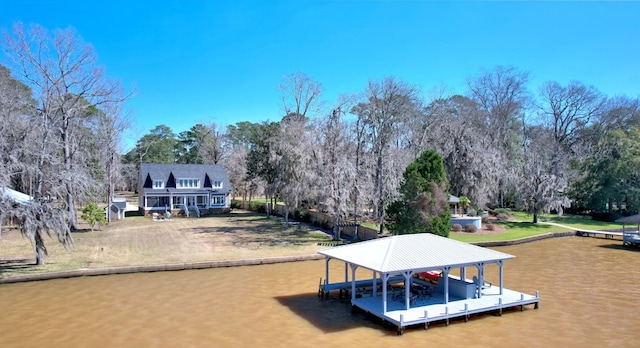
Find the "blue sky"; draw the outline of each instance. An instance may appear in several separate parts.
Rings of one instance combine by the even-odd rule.
[[[73,27],[84,41],[93,45],[109,77],[117,79],[136,95],[126,104],[131,113],[131,125],[123,145],[127,150],[140,137],[159,124],[166,124],[178,133],[198,123],[215,123],[224,126],[242,121],[280,121],[283,112],[278,87],[286,75],[301,71],[324,86],[324,101],[334,102],[340,94],[363,92],[368,81],[390,76],[420,86],[425,93],[443,84],[455,93],[466,93],[465,79],[500,65],[510,65],[530,73],[530,89],[534,91],[545,81],[553,80],[563,84],[575,80],[594,86],[607,95],[640,97],[640,2],[529,2],[347,1],[210,1],[182,0],[142,1],[0,0],[0,28],[10,30],[13,23],[39,24],[49,29]]]

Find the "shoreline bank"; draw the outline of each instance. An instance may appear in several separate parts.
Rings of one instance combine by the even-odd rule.
[[[324,259],[324,256],[319,254],[309,254],[311,255],[286,256],[230,260],[195,262],[190,262],[167,264],[132,266],[89,268],[34,274],[12,276],[4,278],[0,278],[0,284],[5,284],[58,279],[71,278],[90,276],[99,276],[120,274],[141,273],[173,271],[215,268],[246,266],[292,262],[319,260]],[[471,243],[483,247],[493,247],[508,246],[533,242],[546,239],[555,238],[577,236],[576,230],[567,232],[550,232],[545,234],[512,240],[479,242]]]

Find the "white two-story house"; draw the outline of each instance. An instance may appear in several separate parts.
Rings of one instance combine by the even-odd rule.
[[[172,214],[181,213],[191,217],[193,213],[197,216],[207,213],[228,212],[230,208],[231,195],[231,186],[223,165],[189,164],[166,164],[144,163],[140,165],[139,193],[139,206],[145,215],[156,212],[161,214],[169,210]]]

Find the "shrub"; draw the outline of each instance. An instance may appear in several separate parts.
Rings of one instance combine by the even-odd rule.
[[[240,209],[241,207],[241,203],[239,201],[233,200],[232,200],[230,205],[231,209]]]
[[[248,209],[259,213],[266,213],[266,208],[264,203],[255,202],[251,201],[253,202],[249,202]]]
[[[469,232],[472,233],[477,231],[477,227],[473,224],[471,223],[467,223],[465,226],[465,232]]]
[[[602,213],[593,213],[592,216],[592,220],[607,222],[614,222],[621,217],[619,214],[611,212],[612,213],[606,212]]]
[[[510,217],[511,215],[509,210],[504,208],[497,208],[492,211],[492,214],[496,215],[496,216],[500,214],[504,214]]]
[[[484,216],[481,218],[481,222],[484,224],[488,224],[489,222],[488,217]]]
[[[507,221],[510,217],[510,215],[503,213],[498,213],[496,217],[499,220],[503,221]]]
[[[495,229],[495,225],[492,223],[485,223],[485,228],[490,231],[493,231]]]
[[[309,222],[310,220],[310,214],[305,210],[295,210],[293,216],[295,220],[302,222]]]
[[[462,226],[459,224],[453,224],[452,227],[452,231],[454,232],[458,232],[462,231]]]
[[[91,203],[86,206],[82,209],[82,213],[81,218],[87,222],[90,226],[92,232],[96,224],[100,227],[107,224],[105,213],[105,211],[99,207],[94,203]]]
[[[469,208],[468,210],[467,208],[467,213],[465,213],[469,216],[473,216],[471,217],[477,216],[477,211],[474,209],[473,208]]]

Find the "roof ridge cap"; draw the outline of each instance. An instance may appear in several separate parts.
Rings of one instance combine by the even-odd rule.
[[[387,249],[384,256],[383,261],[381,265],[381,270],[383,270],[383,272],[386,272],[388,264],[392,258],[391,256],[393,248],[394,248],[398,236],[393,236],[388,238],[389,242],[387,246]]]

